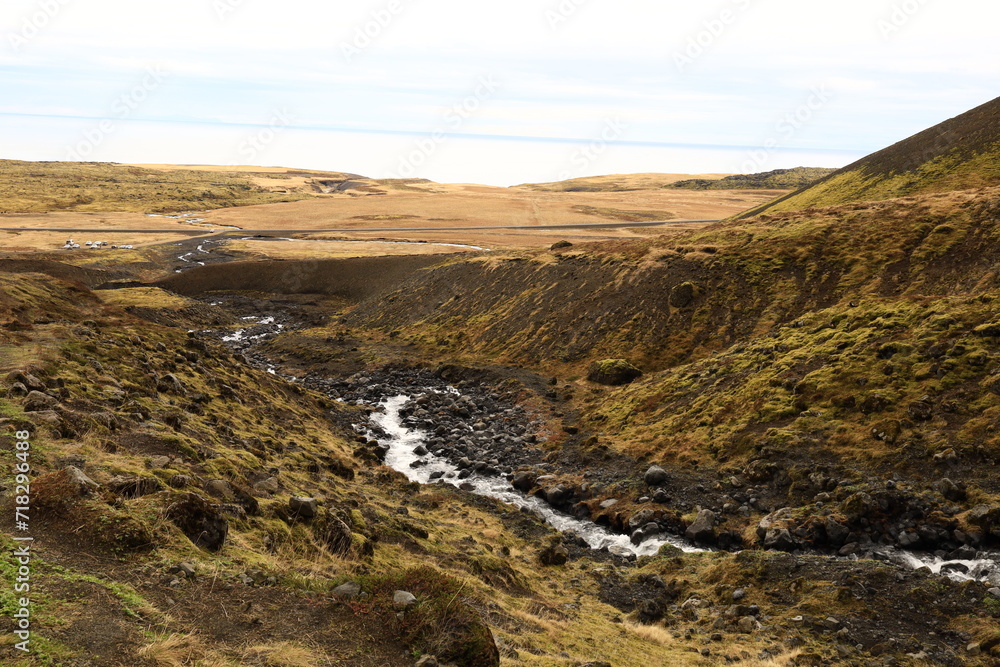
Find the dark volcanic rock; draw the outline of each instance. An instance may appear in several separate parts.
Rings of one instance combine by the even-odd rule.
[[[185,534],[195,545],[210,551],[216,552],[220,550],[224,544],[228,533],[228,521],[219,509],[200,496],[189,492],[167,507],[164,515],[181,529]]]
[[[658,486],[667,482],[669,478],[667,472],[662,468],[658,466],[651,466],[644,475],[644,482],[649,486]]]
[[[687,539],[693,542],[703,544],[713,544],[716,540],[715,527],[716,517],[715,513],[707,509],[703,509],[698,514],[696,518],[684,533]]]
[[[669,301],[670,305],[676,308],[683,308],[689,305],[694,299],[696,291],[693,283],[685,282],[672,287],[669,297]]]
[[[613,386],[628,384],[641,376],[642,372],[628,361],[623,359],[607,359],[592,364],[588,370],[587,379],[592,382]]]
[[[793,551],[800,547],[787,529],[772,528],[768,530],[764,538],[764,547],[780,551]]]

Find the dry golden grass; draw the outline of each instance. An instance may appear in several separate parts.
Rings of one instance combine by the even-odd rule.
[[[254,645],[248,648],[243,655],[248,664],[258,664],[270,667],[314,667],[318,665],[327,664],[327,659],[321,656],[314,651],[289,641],[283,641],[275,643]]]
[[[257,241],[233,240],[226,243],[227,250],[239,252],[253,258],[289,259],[293,260],[312,259],[327,259],[392,255],[436,254],[468,251],[468,248],[437,244],[433,242],[425,243],[382,241],[351,241],[312,239],[298,241]]]
[[[392,235],[399,240],[470,244],[500,249],[543,247],[563,238],[574,242],[644,236],[650,230],[543,230],[447,231],[455,226],[525,226],[579,224],[632,220],[725,218],[771,200],[776,192],[718,191],[703,192],[662,188],[666,184],[693,176],[684,174],[640,174],[601,176],[558,184],[541,184],[511,188],[412,181],[375,180],[340,172],[324,172],[273,167],[177,165],[98,165],[89,170],[75,165],[7,162],[7,171],[31,185],[0,199],[0,227],[25,227],[28,231],[0,231],[0,249],[11,251],[57,250],[70,235],[82,244],[84,240],[107,240],[110,244],[143,247],[192,237],[178,232],[202,230],[208,235],[213,225],[253,229],[350,229],[349,238],[372,239],[366,228],[432,228],[436,231],[415,231]],[[72,178],[77,190],[95,191],[86,204],[49,201],[44,184],[59,178]],[[161,192],[154,187],[158,181],[169,183],[171,202],[179,202],[177,210],[197,210],[203,225],[146,215],[166,205]],[[226,188],[224,202],[213,197],[203,201],[205,183],[221,187],[214,181],[250,184],[245,196],[236,197]],[[396,250],[377,245],[369,249],[319,250],[327,256],[392,254]],[[52,227],[96,229],[100,232],[70,233],[41,231]],[[86,259],[111,250],[91,251],[82,249],[72,254],[73,259]],[[164,229],[164,235],[125,233],[125,229]],[[571,191],[584,182],[595,191]],[[290,250],[275,249],[279,256],[289,256]],[[125,259],[120,250],[114,259]]]
[[[138,287],[134,288],[101,291],[100,295],[103,301],[120,307],[133,306],[158,308],[179,309],[190,305],[189,301],[158,288],[152,287]]]
[[[625,621],[622,626],[633,634],[645,640],[664,645],[674,644],[677,641],[672,637],[671,632],[664,627],[659,625],[645,625],[634,623],[630,621]]]
[[[172,633],[159,637],[139,650],[137,656],[155,661],[157,665],[164,667],[185,667],[189,665],[198,665],[198,667],[224,667],[230,663],[225,660],[211,654],[202,641],[200,637],[193,633],[185,634]]]

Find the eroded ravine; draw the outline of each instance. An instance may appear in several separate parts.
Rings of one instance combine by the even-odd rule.
[[[420,484],[450,484],[466,491],[496,499],[540,517],[559,532],[574,534],[591,548],[631,558],[654,554],[666,543],[686,552],[705,551],[679,536],[667,534],[664,526],[636,543],[627,535],[616,533],[585,518],[574,517],[551,506],[543,498],[518,491],[510,484],[516,470],[528,466],[544,467],[542,449],[534,446],[532,430],[540,424],[487,390],[472,392],[456,388],[427,370],[397,370],[374,378],[363,374],[349,378],[333,378],[308,375],[301,378],[282,375],[288,381],[301,383],[334,399],[371,407],[371,422],[354,426],[378,448],[384,464]],[[982,551],[973,559],[950,559],[938,554],[911,552],[886,545],[878,545],[863,556],[912,569],[920,568],[961,581],[973,579],[1000,586],[1000,554]],[[245,316],[246,329],[212,333],[244,356],[248,363],[274,374],[274,364],[256,349],[259,344],[295,327],[273,315]],[[421,408],[421,402],[450,398],[487,407],[485,412],[504,425],[484,424],[481,410],[475,424],[462,419],[462,407],[447,425],[435,423],[435,414]],[[493,437],[513,439],[509,447],[474,449],[478,458],[495,457],[489,460],[464,460],[463,448],[479,427]],[[859,560],[857,555],[843,557],[828,554],[830,559]],[[453,447],[443,447],[445,442],[457,441]]]

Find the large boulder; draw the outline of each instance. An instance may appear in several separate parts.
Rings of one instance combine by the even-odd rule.
[[[572,489],[563,484],[559,484],[545,490],[545,497],[548,503],[554,507],[559,507],[564,505],[572,499],[573,495]]]
[[[588,371],[587,379],[595,383],[613,386],[625,385],[642,376],[643,372],[625,359],[607,359],[592,363]]]
[[[292,515],[300,518],[311,519],[318,515],[318,502],[315,498],[307,497],[293,496],[289,498],[289,509]]]
[[[760,520],[756,532],[759,539],[764,540],[767,533],[774,528],[779,527],[786,527],[791,517],[792,511],[790,508],[782,508],[767,515]]]
[[[663,468],[653,465],[644,473],[644,481],[647,486],[659,486],[666,483],[669,478],[668,473]]]
[[[632,532],[643,527],[654,519],[655,515],[655,511],[649,508],[645,508],[634,513],[628,520],[628,527]]]
[[[765,548],[774,550],[790,552],[800,547],[788,529],[782,528],[772,528],[765,533],[764,544]]]
[[[518,472],[512,478],[511,483],[514,488],[526,493],[530,491],[535,486],[536,480],[536,476],[529,472]]]
[[[569,554],[568,550],[561,544],[548,546],[539,552],[539,560],[543,566],[556,566],[563,565],[567,562]]]
[[[23,408],[25,412],[38,412],[55,409],[59,404],[59,400],[47,394],[37,390],[32,390],[27,396]]]
[[[209,551],[216,552],[220,550],[224,544],[228,533],[228,521],[221,511],[198,494],[188,493],[180,497],[168,507],[165,512],[166,517],[181,529],[184,534],[196,545]]]
[[[317,537],[334,553],[340,555],[347,555],[350,551],[353,543],[351,530],[347,524],[328,509],[325,514],[325,520],[318,522],[314,527]]]
[[[843,546],[846,542],[850,532],[849,528],[837,521],[831,516],[826,517],[824,526],[828,541],[832,546],[839,547]]]
[[[716,517],[715,513],[707,509],[703,509],[698,514],[694,521],[689,525],[685,532],[686,538],[693,542],[701,544],[711,544],[715,542],[716,538],[715,529]]]
[[[14,371],[8,375],[7,379],[9,384],[21,384],[29,390],[43,391],[46,387],[42,381],[31,373],[20,371]]]
[[[669,299],[670,305],[676,308],[683,308],[687,306],[694,300],[696,293],[696,289],[694,284],[690,282],[683,282],[673,287],[670,292]]]
[[[980,528],[985,532],[989,533],[995,529],[1000,527],[1000,505],[992,504],[981,504],[974,507],[968,514],[967,519],[969,523]]]

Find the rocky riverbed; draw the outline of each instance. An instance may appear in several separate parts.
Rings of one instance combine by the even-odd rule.
[[[647,466],[613,453],[596,438],[575,432],[568,419],[558,448],[549,448],[543,430],[553,415],[560,415],[562,397],[556,387],[544,392],[549,404],[533,411],[524,407],[522,384],[452,365],[434,369],[395,365],[338,378],[309,372],[286,378],[338,400],[384,411],[384,401],[395,398],[398,425],[416,434],[402,472],[426,471],[422,483],[444,482],[491,494],[514,493],[572,520],[597,527],[609,535],[626,536],[634,548],[619,549],[619,553],[645,553],[642,543],[663,544],[669,539],[683,547],[738,550],[750,546],[745,528],[749,520],[755,522],[754,538],[758,545],[777,551],[826,555],[848,560],[874,559],[943,574],[958,580],[977,579],[1000,585],[1000,559],[987,549],[984,532],[963,531],[953,517],[960,509],[941,497],[894,483],[836,478],[818,469],[797,487],[816,486],[816,499],[810,512],[788,509],[780,503],[790,482],[786,470],[762,457],[739,474],[717,477]],[[301,326],[293,307],[243,316],[246,327],[216,335],[253,365],[276,373],[275,362],[259,351],[261,343]],[[377,421],[355,425],[364,444],[379,461],[385,462],[393,436]],[[477,490],[475,480],[493,480]]]

